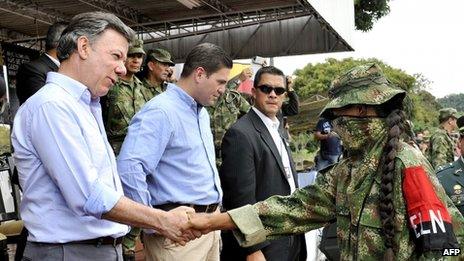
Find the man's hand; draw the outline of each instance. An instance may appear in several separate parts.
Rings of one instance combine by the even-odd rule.
[[[157,231],[164,236],[177,243],[181,245],[185,245],[189,241],[195,239],[199,233],[194,231],[190,230],[189,217],[189,213],[195,213],[195,210],[189,207],[181,206],[166,212],[160,216],[159,221],[161,227]]]
[[[253,72],[251,68],[248,67],[243,70],[242,71],[240,74],[239,78],[241,82],[243,82],[248,79],[249,79],[253,76]]]
[[[212,231],[210,222],[210,218],[212,214],[200,213],[194,213],[188,212],[190,228],[200,232],[203,234],[206,234]]]
[[[266,259],[264,255],[261,250],[257,250],[259,251],[254,252],[246,257],[246,261],[266,261]]]
[[[294,84],[293,77],[291,75],[287,75],[289,76],[286,76],[287,86],[287,91],[291,91],[290,92],[294,90],[293,88]]]

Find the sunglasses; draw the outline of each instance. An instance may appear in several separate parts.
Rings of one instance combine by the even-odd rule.
[[[287,90],[283,87],[272,87],[268,85],[261,85],[256,87],[257,88],[261,91],[266,94],[270,94],[273,90],[276,95],[281,95],[285,93],[286,91]]]

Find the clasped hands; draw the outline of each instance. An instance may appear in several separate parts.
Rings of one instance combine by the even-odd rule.
[[[177,244],[184,246],[186,243],[212,231],[210,228],[209,219],[210,214],[202,213],[195,213],[195,209],[185,206],[181,206],[164,213],[160,221],[161,227],[158,232],[172,241]]]

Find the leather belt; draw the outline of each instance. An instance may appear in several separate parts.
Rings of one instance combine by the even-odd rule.
[[[168,203],[166,204],[156,205],[152,207],[166,211],[169,211],[180,206],[185,206],[193,208],[195,211],[196,212],[208,213],[212,213],[216,211],[219,205],[218,203],[211,204],[207,205],[184,204],[176,203]]]
[[[109,236],[103,237],[92,239],[76,241],[72,241],[65,244],[80,244],[97,245],[95,246],[104,245],[109,245],[116,246],[122,243],[122,237],[115,238]]]

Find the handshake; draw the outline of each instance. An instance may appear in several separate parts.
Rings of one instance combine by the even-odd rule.
[[[186,243],[212,231],[219,229],[221,227],[213,226],[211,221],[226,214],[228,218],[228,213],[213,213],[209,214],[205,213],[196,213],[194,209],[186,206],[181,206],[166,212],[159,216],[158,224],[161,226],[155,229],[162,235],[171,240],[176,244],[185,245]]]

